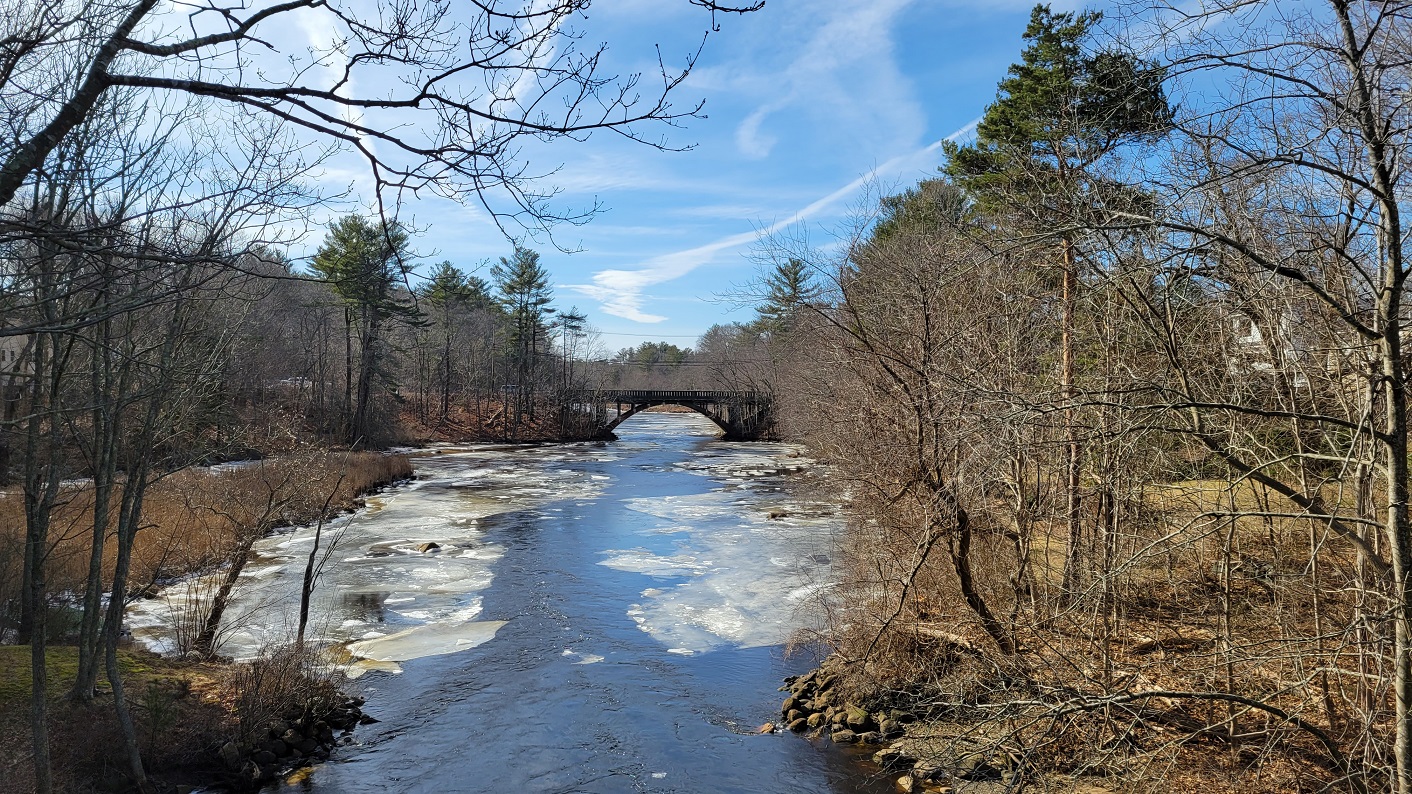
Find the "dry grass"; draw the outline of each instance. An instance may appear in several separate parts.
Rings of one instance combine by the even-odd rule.
[[[195,783],[212,778],[211,753],[230,732],[231,716],[221,704],[220,694],[224,673],[216,665],[163,660],[145,652],[122,650],[119,661],[148,770],[169,781]],[[102,694],[94,704],[80,707],[61,699],[78,666],[74,647],[53,647],[48,650],[46,666],[51,697],[51,745],[58,791],[121,790],[127,786],[119,756],[122,741],[109,694]],[[28,646],[0,646],[0,749],[0,794],[19,794],[32,790],[33,782],[27,714],[30,667]],[[106,679],[100,679],[100,688],[106,689]]]
[[[232,468],[183,470],[164,477],[147,489],[140,528],[134,541],[130,591],[142,591],[187,574],[221,564],[250,532],[262,534],[274,527],[313,523],[327,505],[331,513],[359,507],[361,496],[381,486],[412,475],[407,457],[369,452],[333,452],[320,450],[302,452]],[[50,592],[79,592],[85,579],[92,547],[94,491],[91,483],[81,482],[65,485],[60,506],[53,512],[48,570]],[[0,634],[5,628],[3,606],[17,595],[25,525],[22,494],[14,487],[0,496]],[[105,577],[112,576],[115,517],[108,522],[105,546]],[[122,498],[120,487],[113,502]]]
[[[162,658],[141,650],[123,649],[118,654],[129,706],[135,721],[145,769],[157,791],[170,791],[179,784],[198,787],[229,782],[241,791],[241,784],[222,763],[217,750],[231,740],[245,753],[267,735],[271,722],[295,712],[330,708],[345,701],[310,654],[280,646],[247,663],[228,664]],[[122,741],[106,679],[100,677],[100,694],[93,704],[77,705],[62,698],[78,667],[74,647],[49,647],[46,662],[50,699],[50,740],[56,788],[59,792],[132,791],[122,756]],[[26,646],[0,646],[0,794],[21,794],[32,789],[33,774],[27,711],[30,692],[30,649]]]
[[[916,556],[916,540],[858,529],[848,556],[847,599],[833,603],[836,648],[851,664],[850,693],[868,709],[904,707],[929,715],[929,737],[911,749],[946,766],[962,753],[1004,753],[1023,761],[1037,790],[1069,790],[1043,782],[1046,771],[1100,779],[1113,791],[1287,792],[1349,789],[1349,771],[1376,791],[1384,781],[1386,737],[1393,735],[1391,694],[1386,686],[1384,639],[1360,622],[1358,602],[1376,582],[1361,580],[1354,546],[1316,521],[1255,513],[1287,512],[1278,499],[1249,484],[1186,482],[1151,486],[1116,535],[1110,573],[1089,570],[1085,590],[1066,604],[1057,597],[1066,541],[1062,527],[1041,523],[1033,527],[1032,590],[1017,608],[1008,580],[1015,553],[998,534],[979,534],[971,550],[979,589],[997,612],[1008,615],[1021,652],[1009,657],[997,653],[958,593],[955,576],[944,551],[915,571],[905,603],[898,606],[897,583]],[[1323,732],[1341,747],[1351,770],[1345,771],[1313,731]],[[1277,712],[1223,699],[1226,695],[1248,698]],[[1160,691],[1173,695],[1128,699],[1130,694]],[[896,610],[898,616],[884,631],[878,620]],[[1340,503],[1341,494],[1331,487],[1327,503]]]

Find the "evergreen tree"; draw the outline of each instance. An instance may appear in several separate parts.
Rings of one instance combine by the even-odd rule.
[[[449,415],[451,394],[456,385],[457,377],[453,342],[458,318],[466,311],[488,301],[483,281],[470,276],[454,266],[450,261],[441,261],[418,292],[430,309],[439,333],[440,349],[437,355],[436,377],[439,387],[440,418],[444,421]],[[425,371],[425,367],[419,367],[419,373]]]
[[[775,267],[766,277],[764,282],[767,292],[762,303],[756,309],[757,318],[752,324],[757,333],[778,335],[788,333],[794,326],[799,312],[818,296],[818,291],[812,282],[811,274],[803,261],[796,258],[790,258],[783,262],[776,263]]]
[[[491,276],[498,293],[498,300],[509,317],[509,331],[508,348],[518,380],[517,387],[517,410],[528,410],[532,419],[534,415],[534,381],[537,375],[540,344],[547,342],[546,317],[554,311],[547,306],[552,300],[552,289],[549,285],[549,274],[541,264],[539,253],[516,245],[512,258],[502,258],[491,269]]]
[[[490,284],[483,279],[461,270],[448,261],[443,261],[436,266],[419,292],[422,297],[430,302],[433,307],[439,309],[446,305],[462,306],[469,309],[487,309],[498,308],[497,302],[490,293]]]
[[[419,291],[424,298],[438,308],[451,304],[467,301],[471,295],[467,275],[448,260],[444,260],[436,265],[424,286]]]
[[[382,365],[385,354],[383,337],[386,323],[395,318],[411,319],[416,312],[396,299],[398,284],[404,282],[411,268],[409,235],[399,224],[377,222],[353,213],[340,219],[331,227],[313,260],[312,270],[329,283],[343,303],[345,319],[345,431],[348,442],[355,446],[363,443],[370,435],[370,410],[375,380],[392,381]],[[355,379],[355,350],[357,363]]]
[[[898,195],[886,197],[881,200],[881,216],[871,232],[870,242],[883,243],[905,229],[925,229],[954,228],[971,215],[971,201],[966,192],[947,178],[927,179]]]
[[[574,363],[579,354],[579,343],[587,334],[587,316],[576,306],[572,306],[569,310],[560,312],[555,323],[560,332],[560,352],[563,362],[562,387],[566,390],[577,390],[578,386],[574,379]]]
[[[1102,222],[1112,209],[1130,209],[1144,200],[1140,192],[1105,178],[1096,165],[1121,146],[1159,136],[1171,125],[1172,112],[1163,90],[1164,70],[1128,53],[1112,51],[1086,52],[1085,47],[1102,16],[1099,12],[1055,13],[1044,3],[1033,8],[1020,63],[1012,65],[998,89],[997,100],[987,108],[973,145],[948,147],[948,164],[942,169],[982,207],[1006,216],[1023,215],[1016,219],[1039,234],[1057,237],[1061,275],[1061,328],[1060,400],[1063,404],[1067,461],[1066,487],[1069,552],[1064,572],[1065,592],[1076,592],[1083,564],[1080,490],[1081,462],[1080,434],[1075,415],[1075,368],[1074,315],[1079,280],[1076,230]]]
[[[1041,223],[1094,217],[1105,203],[1127,192],[1090,170],[1101,160],[1124,144],[1157,137],[1171,125],[1172,111],[1163,92],[1164,69],[1130,54],[1116,51],[1085,52],[1084,47],[1102,16],[1101,12],[1053,13],[1046,3],[1035,6],[1023,38],[1028,42],[1020,63],[1012,65],[998,87],[997,100],[987,108],[973,145],[948,147],[949,162],[943,170],[982,204],[1008,212],[1020,207]]]

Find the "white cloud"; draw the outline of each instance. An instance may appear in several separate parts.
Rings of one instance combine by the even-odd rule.
[[[564,287],[597,301],[605,313],[639,323],[658,323],[670,318],[642,311],[646,289],[684,276],[699,267],[715,260],[718,255],[753,243],[763,236],[775,233],[791,225],[817,216],[855,194],[860,188],[880,178],[888,178],[915,171],[931,158],[947,141],[956,142],[971,136],[981,119],[977,118],[945,138],[927,146],[893,158],[791,214],[788,218],[776,222],[762,229],[733,234],[704,245],[655,257],[632,269],[608,269],[594,273],[591,284],[568,284]]]
[[[688,218],[693,218],[737,220],[746,220],[758,218],[769,213],[760,204],[726,203],[689,206],[667,209],[668,213],[674,216]]]
[[[755,232],[745,232],[729,236],[705,245],[652,258],[636,269],[609,269],[594,273],[591,284],[563,285],[569,289],[600,302],[600,307],[605,313],[640,323],[656,323],[669,319],[664,316],[642,312],[643,292],[649,287],[676,279],[713,260],[719,252],[753,242],[759,235]]]
[[[912,90],[911,82],[895,64],[893,32],[900,14],[917,0],[879,0],[870,3],[830,4],[824,8],[798,8],[796,18],[780,20],[787,27],[805,27],[805,43],[790,53],[788,63],[781,69],[763,72],[752,62],[712,70],[695,78],[702,87],[723,88],[765,98],[737,127],[735,136],[738,149],[747,157],[758,159],[768,156],[779,139],[769,132],[770,117],[786,111],[811,123],[835,125],[852,130],[858,136],[904,146],[912,144],[925,126],[925,115]],[[782,44],[794,35],[778,32],[775,39]]]
[[[775,103],[757,108],[737,127],[735,135],[737,146],[742,153],[749,158],[760,159],[767,157],[777,141],[775,136],[761,134],[760,128],[768,115],[784,107],[786,103]]]

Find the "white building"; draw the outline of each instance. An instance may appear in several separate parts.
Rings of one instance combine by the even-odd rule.
[[[28,335],[0,336],[0,419],[12,419],[18,406],[19,399],[31,387],[34,369],[32,355],[33,337]]]

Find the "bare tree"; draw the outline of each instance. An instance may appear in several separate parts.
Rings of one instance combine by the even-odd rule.
[[[209,98],[229,108],[265,115],[356,149],[372,169],[379,198],[425,192],[479,203],[496,218],[529,223],[584,218],[549,209],[551,193],[520,158],[520,146],[531,140],[581,139],[597,131],[609,131],[655,146],[666,146],[642,129],[649,122],[675,123],[699,113],[700,104],[678,108],[670,101],[696,60],[693,54],[677,72],[661,64],[656,87],[646,91],[640,75],[617,77],[600,72],[605,47],[584,48],[574,21],[589,8],[583,0],[451,2],[289,0],[252,3],[209,0],[174,8],[154,0],[134,0],[97,4],[78,1],[23,0],[8,19],[0,45],[0,106],[6,107],[9,128],[0,149],[0,203],[8,203],[60,142],[89,117],[105,93],[125,86],[159,94],[179,93]],[[269,41],[274,30],[305,14],[333,32],[327,46],[280,54]],[[709,0],[685,0],[711,14],[748,12],[764,3],[730,6]]]
[[[1408,515],[1408,405],[1404,339],[1408,233],[1401,219],[1410,195],[1404,164],[1412,145],[1412,111],[1407,100],[1412,4],[1333,1],[1319,4],[1216,3],[1196,15],[1166,7],[1145,10],[1183,83],[1224,86],[1181,117],[1170,169],[1150,176],[1171,197],[1161,215],[1118,214],[1115,223],[1151,224],[1161,230],[1171,272],[1183,272],[1224,301],[1223,320],[1236,325],[1232,367],[1263,375],[1264,385],[1245,389],[1216,388],[1219,372],[1197,379],[1179,347],[1170,347],[1176,376],[1161,389],[1162,403],[1184,418],[1185,431],[1238,476],[1266,488],[1286,504],[1269,510],[1309,522],[1310,531],[1357,553],[1359,591],[1373,597],[1348,614],[1343,635],[1364,658],[1381,656],[1390,662],[1395,740],[1390,747],[1377,740],[1379,695],[1372,697],[1359,742],[1371,777],[1384,773],[1396,792],[1412,792],[1412,531]],[[1244,444],[1242,430],[1282,425],[1282,443]],[[1362,496],[1350,503],[1337,496],[1346,486]],[[1329,721],[1337,722],[1337,707],[1329,700]],[[1313,548],[1309,564],[1317,566],[1321,555]],[[1322,653],[1340,655],[1321,642]],[[1206,24],[1220,18],[1219,32]]]

